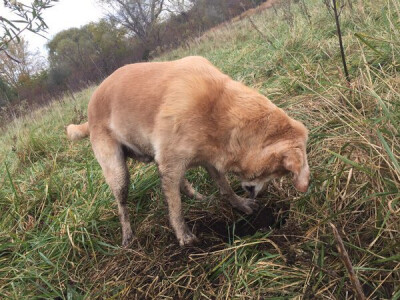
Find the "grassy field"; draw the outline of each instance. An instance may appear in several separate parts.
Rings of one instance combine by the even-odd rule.
[[[398,0],[354,0],[352,7],[346,6],[341,15],[345,47],[352,84],[347,84],[341,70],[341,62],[333,17],[321,0],[311,0],[282,5],[234,23],[222,25],[183,47],[163,55],[156,60],[168,60],[190,55],[203,55],[229,75],[259,90],[295,118],[304,122],[310,130],[309,161],[312,173],[312,183],[307,194],[299,194],[293,188],[289,179],[274,182],[260,198],[261,210],[255,216],[245,217],[219,200],[216,188],[203,170],[192,170],[186,175],[198,191],[209,196],[206,201],[184,198],[184,208],[187,221],[203,242],[196,248],[180,248],[170,228],[155,166],[130,162],[131,184],[129,205],[135,237],[130,249],[121,249],[121,234],[116,205],[94,157],[88,140],[73,144],[66,140],[63,126],[85,120],[87,102],[94,87],[75,95],[76,100],[66,97],[9,124],[0,137],[0,299],[319,299],[355,299],[353,287],[337,249],[329,222],[336,224],[366,297],[370,299],[400,299],[400,5]],[[238,183],[232,177],[232,185],[241,193]]]

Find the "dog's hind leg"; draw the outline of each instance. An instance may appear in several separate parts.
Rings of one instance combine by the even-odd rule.
[[[194,198],[198,200],[203,200],[204,198],[204,196],[196,191],[191,184],[187,179],[183,178],[181,181],[180,185],[180,189],[183,194],[190,198]]]
[[[116,141],[106,131],[95,129],[91,132],[90,139],[94,153],[103,171],[105,178],[113,193],[118,205],[118,213],[122,228],[122,245],[127,246],[130,242],[132,238],[132,231],[129,218],[129,214],[127,206],[127,200],[129,184],[129,173],[127,168],[125,155],[120,144]]]

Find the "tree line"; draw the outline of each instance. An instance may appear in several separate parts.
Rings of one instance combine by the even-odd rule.
[[[29,51],[27,42],[18,36],[7,44],[7,48],[0,49],[0,107],[13,106],[22,102],[29,104],[42,104],[61,94],[78,90],[90,84],[97,83],[106,77],[119,67],[129,63],[149,60],[159,53],[178,46],[188,39],[199,36],[206,30],[260,4],[264,0],[98,0],[99,5],[103,6],[107,13],[105,17],[97,22],[93,22],[79,28],[72,28],[59,32],[47,43],[48,55],[47,59],[41,58],[39,54]]]

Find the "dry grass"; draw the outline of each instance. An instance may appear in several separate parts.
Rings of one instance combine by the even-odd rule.
[[[400,165],[399,127],[400,121],[400,6],[396,0],[353,1],[353,9],[346,7],[342,14],[344,40],[352,84],[348,86],[342,74],[334,21],[321,1],[305,1],[310,18],[299,4],[286,5],[252,16],[252,21],[262,35],[246,20],[209,32],[186,47],[167,54],[158,59],[164,60],[195,54],[203,55],[234,78],[258,89],[294,117],[303,121],[310,130],[309,157],[313,183],[306,194],[298,194],[287,179],[272,184],[260,199],[263,208],[257,216],[245,217],[219,201],[216,189],[203,170],[192,170],[187,176],[202,193],[211,196],[205,201],[185,199],[185,215],[191,227],[201,238],[202,244],[194,248],[179,248],[169,225],[155,167],[131,163],[130,210],[133,216],[134,242],[128,251],[120,248],[121,239],[116,207],[87,141],[71,145],[64,137],[63,126],[83,115],[91,89],[76,96],[77,102],[67,99],[37,113],[33,117],[15,121],[2,136],[0,196],[0,298],[96,299],[355,299],[354,289],[337,249],[330,223],[336,224],[352,266],[367,299],[400,299]],[[233,186],[240,193],[239,185],[232,179]]]

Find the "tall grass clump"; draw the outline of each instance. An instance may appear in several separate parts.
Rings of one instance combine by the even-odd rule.
[[[218,199],[216,188],[203,170],[191,170],[187,175],[201,193],[209,195],[206,201],[184,199],[184,210],[190,227],[200,236],[202,243],[196,248],[179,248],[170,228],[155,166],[130,162],[131,182],[129,205],[135,237],[130,249],[121,249],[120,227],[115,203],[87,141],[72,144],[65,139],[64,127],[67,123],[84,121],[90,89],[76,95],[74,100],[66,98],[9,125],[0,138],[0,208],[0,297],[14,299],[34,298],[71,299],[121,298],[132,299],[356,299],[355,292],[339,253],[330,223],[336,226],[363,292],[368,299],[400,299],[400,8],[397,0],[356,0],[342,10],[341,19],[344,48],[351,80],[349,85],[341,71],[341,59],[334,20],[322,0],[275,3],[274,8],[221,26],[180,48],[163,55],[157,60],[168,60],[190,55],[203,55],[231,76],[260,91],[309,128],[309,161],[313,180],[307,194],[298,194],[292,187],[289,178],[274,182],[260,199],[261,211],[252,217],[243,216]],[[233,178],[233,186],[240,193],[239,187]]]

